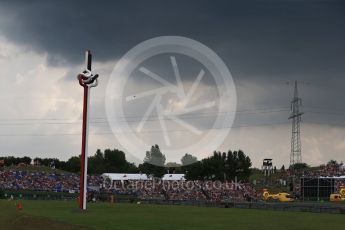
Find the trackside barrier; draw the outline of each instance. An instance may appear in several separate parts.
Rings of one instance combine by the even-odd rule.
[[[3,191],[0,195],[0,199],[11,199],[11,196],[13,199],[28,200],[73,200],[78,198],[78,194],[74,193],[75,194],[60,192],[51,192],[21,191],[17,191],[13,190],[15,191]]]
[[[98,194],[98,200],[104,202],[111,202],[111,196],[115,197],[112,202],[119,203],[134,203],[147,204],[170,205],[178,205],[197,206],[204,207],[227,208],[255,209],[266,210],[284,211],[301,212],[326,213],[341,214],[345,214],[345,203],[319,203],[297,202],[288,203],[270,202],[272,203],[262,201],[252,202],[226,201],[220,202],[216,202],[200,200],[175,200],[153,199],[142,199],[132,196],[126,196],[107,194]],[[12,195],[14,199],[36,200],[75,200],[78,198],[78,194],[48,192],[18,191],[2,191],[0,195],[0,199],[9,199]]]
[[[152,199],[117,199],[117,202],[124,203],[130,202],[133,203],[139,202],[142,204],[149,204],[172,205],[181,205],[196,206],[209,207],[230,208],[253,209],[269,210],[280,211],[305,212],[322,213],[345,214],[345,204],[341,204],[325,203],[321,204],[315,203],[304,203],[300,202],[292,203],[278,203],[256,202],[213,202],[209,201],[181,200],[174,200]]]

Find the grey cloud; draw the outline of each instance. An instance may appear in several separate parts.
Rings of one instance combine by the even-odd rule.
[[[345,3],[340,1],[224,1],[93,1],[48,1],[38,0],[29,2],[13,1],[0,1],[0,30],[9,40],[29,47],[35,51],[47,53],[50,65],[69,65],[80,64],[83,60],[84,49],[92,49],[98,61],[113,60],[121,56],[132,47],[142,41],[156,36],[167,35],[179,35],[198,40],[217,52],[229,67],[237,85],[250,80],[269,91],[279,89],[286,90],[285,82],[297,79],[312,84],[307,90],[308,94],[302,96],[315,98],[309,104],[328,103],[330,96],[318,98],[319,93],[328,92],[338,98],[345,96],[342,89],[345,58]],[[262,97],[265,104],[281,104],[282,98],[277,93],[272,98]],[[238,93],[242,95],[251,94],[250,89]]]
[[[205,43],[222,56],[236,74],[259,75],[289,75],[297,73],[332,73],[336,74],[340,71],[344,72],[345,46],[343,42],[345,38],[345,4],[340,1],[244,1],[240,2],[220,1],[108,1],[103,2],[89,1],[35,1],[31,2],[5,1],[0,4],[3,17],[8,17],[1,25],[2,32],[12,41],[30,46],[38,52],[45,52],[49,54],[51,64],[80,63],[82,54],[85,49],[92,49],[96,54],[98,60],[106,60],[120,56],[137,43],[156,36],[167,35],[178,35],[190,37]],[[57,61],[64,58],[65,62]]]

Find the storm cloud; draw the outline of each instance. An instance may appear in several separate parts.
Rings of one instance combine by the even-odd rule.
[[[345,36],[345,3],[341,1],[225,1],[100,1],[50,1],[39,0],[26,2],[18,1],[4,1],[0,2],[1,14],[1,31],[9,40],[28,46],[36,51],[48,53],[52,65],[62,63],[66,64],[81,63],[80,54],[86,49],[92,49],[100,61],[119,57],[136,44],[149,38],[165,35],[174,35],[190,37],[203,43],[215,50],[231,67],[235,73],[258,76],[267,75],[310,75],[308,79],[312,79],[314,72],[319,75],[328,74],[337,75],[344,72],[345,48],[344,42]]]

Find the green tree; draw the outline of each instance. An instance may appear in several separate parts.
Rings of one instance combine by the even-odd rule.
[[[12,156],[8,157],[1,157],[0,159],[4,160],[5,166],[18,165],[20,163],[24,163],[29,165],[31,162],[31,158],[26,156],[22,157],[15,157]]]
[[[158,166],[162,166],[162,168],[165,164],[166,158],[164,154],[163,155],[158,145],[157,144],[153,146],[152,146],[150,151],[147,151],[146,154],[144,161],[145,162]]]
[[[182,166],[182,173],[185,173],[185,176],[187,180],[201,180],[205,178],[205,174],[203,166],[203,163],[200,161],[198,161],[193,164],[185,166]]]
[[[66,169],[71,172],[80,172],[80,168],[81,160],[80,156],[76,157],[78,156],[74,156],[70,158],[69,157],[69,161],[68,159],[66,166]]]
[[[338,165],[338,162],[335,160],[331,160],[326,164],[329,165]]]
[[[186,153],[181,159],[181,162],[183,166],[192,164],[196,162],[197,162],[197,157],[194,156],[190,154]]]
[[[249,178],[251,174],[251,170],[250,168],[252,165],[251,159],[247,156],[246,156],[242,150],[239,150],[238,153],[238,166],[237,170],[238,170],[236,174],[237,178],[243,181],[248,181]]]
[[[161,177],[168,171],[164,168],[165,164],[166,158],[164,154],[160,151],[159,145],[155,145],[151,147],[150,151],[147,151],[145,156],[144,163],[139,165],[139,170],[143,173],[157,177]]]
[[[106,163],[105,158],[103,152],[99,149],[98,148],[95,154],[95,155],[88,158],[88,172],[91,174],[101,174],[106,172]]]
[[[104,152],[104,158],[105,162],[106,172],[118,172],[116,173],[124,172],[122,173],[129,172],[137,172],[137,169],[134,164],[130,163],[126,160],[125,154],[124,152],[117,149],[112,150],[108,149],[107,148]]]
[[[291,169],[296,170],[301,170],[309,168],[309,166],[305,163],[297,163],[295,164],[290,166]]]
[[[186,179],[203,179],[222,180],[226,179],[229,180],[233,180],[236,178],[242,181],[248,181],[251,174],[251,168],[252,164],[250,158],[245,155],[243,151],[239,150],[234,152],[230,151],[221,153],[222,152],[214,152],[212,156],[201,160],[201,161],[191,165],[183,167],[183,171],[186,171]]]

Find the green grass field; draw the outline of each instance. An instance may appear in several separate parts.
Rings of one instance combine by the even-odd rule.
[[[275,229],[320,229],[324,230],[329,229],[343,229],[345,222],[345,215],[337,214],[325,214],[294,212],[286,212],[240,209],[210,208],[199,207],[181,206],[123,204],[111,204],[107,203],[89,204],[87,212],[83,213],[79,212],[77,206],[77,202],[51,201],[23,201],[23,211],[18,211],[15,207],[15,201],[0,200],[0,218],[1,224],[0,229],[48,229],[50,230],[77,229],[175,229],[256,229],[260,230]]]

